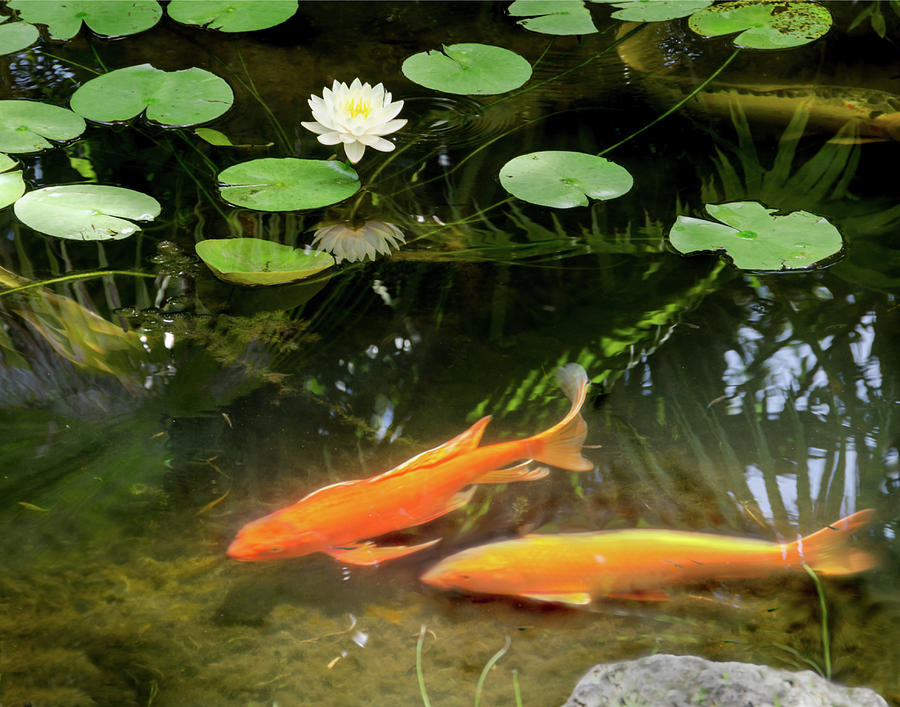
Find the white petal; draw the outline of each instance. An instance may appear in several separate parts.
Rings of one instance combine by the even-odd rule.
[[[367,133],[371,135],[386,135],[394,132],[405,126],[408,121],[405,119],[397,119],[395,120],[387,121],[386,123],[372,127]]]
[[[318,122],[311,122],[301,121],[301,126],[315,133],[326,133],[331,130]]]
[[[326,145],[335,145],[341,143],[342,139],[341,135],[337,132],[327,132],[316,137],[320,143]]]
[[[387,152],[395,150],[395,145],[391,142],[380,137],[372,135],[361,135],[358,140],[364,145],[368,146],[380,151]]]
[[[329,113],[320,111],[313,111],[313,117],[318,124],[326,128],[326,131],[330,131],[341,130],[341,128]]]
[[[379,119],[385,121],[390,120],[396,117],[402,109],[405,102],[401,100],[384,106],[382,110],[379,114]]]
[[[365,150],[365,146],[360,142],[354,140],[353,142],[344,142],[344,149],[347,157],[351,163],[356,163],[363,157]]]

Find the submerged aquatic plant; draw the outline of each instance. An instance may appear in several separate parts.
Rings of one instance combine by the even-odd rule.
[[[319,134],[317,140],[324,145],[336,145],[342,142],[345,153],[350,162],[355,163],[361,159],[367,146],[386,153],[394,150],[394,144],[382,136],[398,131],[408,120],[396,118],[403,106],[403,101],[392,102],[391,94],[385,91],[383,84],[379,83],[373,87],[368,83],[361,83],[357,77],[350,85],[335,80],[331,89],[324,88],[322,97],[313,95],[307,100],[316,121],[300,123],[304,128]]]
[[[378,253],[389,255],[392,249],[398,249],[405,240],[403,233],[396,225],[387,222],[368,220],[356,228],[348,222],[341,222],[326,225],[317,229],[314,235],[313,246],[320,250],[332,253],[338,263],[344,260],[352,262],[363,260],[367,257],[374,260]]]

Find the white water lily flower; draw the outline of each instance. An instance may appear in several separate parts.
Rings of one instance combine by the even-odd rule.
[[[318,142],[327,145],[336,145],[342,143],[347,157],[351,163],[357,163],[362,157],[366,147],[386,152],[393,151],[395,144],[381,137],[399,130],[407,123],[407,119],[395,119],[403,106],[403,101],[392,102],[390,93],[385,91],[384,86],[380,83],[373,87],[357,78],[348,87],[346,83],[335,81],[331,89],[324,88],[322,98],[312,94],[308,101],[316,122],[301,122],[302,126],[318,134]]]
[[[397,249],[405,240],[403,233],[395,224],[369,220],[356,229],[346,222],[328,225],[318,229],[314,235],[313,246],[320,250],[332,253],[338,263],[343,259],[351,262],[363,260],[367,256],[373,261],[379,252],[388,256],[392,248]]]

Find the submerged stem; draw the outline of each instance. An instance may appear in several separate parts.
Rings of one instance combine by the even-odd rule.
[[[816,572],[809,566],[803,562],[803,568],[812,579],[815,585],[819,600],[821,615],[821,628],[824,669],[825,677],[830,680],[832,675],[830,647],[830,638],[828,626],[828,615],[827,604],[822,584]]]
[[[598,156],[602,156],[612,150],[635,137],[645,131],[676,111],[705,88],[708,84],[714,80],[719,73],[725,69],[740,52],[740,47],[730,55],[728,59],[705,80],[692,91],[688,95],[662,114],[648,124],[609,147],[598,153]]]
[[[32,282],[0,291],[0,297],[4,297],[18,292],[64,282],[76,281],[109,275],[127,275],[136,277],[151,278],[155,278],[156,274],[143,273],[139,272],[119,270],[100,270],[83,273],[79,273],[38,281]]]
[[[492,107],[512,98],[518,96],[562,78],[570,73],[586,66],[602,56],[644,28],[648,24],[644,22],[631,30],[627,33],[599,52],[589,57],[585,60],[551,77],[525,87],[519,90],[507,94],[493,102],[482,106],[482,110]],[[598,34],[602,35],[617,25],[613,25]],[[535,66],[542,59],[547,50],[546,49],[535,63]]]
[[[236,45],[237,55],[244,73],[246,77],[246,81],[241,80],[239,76],[235,74],[236,78],[241,81],[253,97],[260,105],[267,115],[276,132],[282,148],[287,155],[293,152],[290,140],[278,119],[263,99],[256,88],[255,84],[245,62],[239,46],[240,45]]]
[[[102,74],[104,72],[96,70],[65,57],[60,56],[49,52],[43,51],[43,55],[88,72],[98,75]]]

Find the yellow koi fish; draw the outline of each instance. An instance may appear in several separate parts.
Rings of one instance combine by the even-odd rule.
[[[668,530],[642,529],[565,534],[536,534],[471,548],[445,558],[421,576],[423,582],[442,589],[456,589],[478,593],[512,595],[539,601],[585,606],[596,596],[664,601],[668,596],[662,587],[710,579],[750,578],[781,571],[802,569],[804,564],[823,574],[851,574],[871,568],[877,563],[869,553],[847,547],[846,542],[852,532],[870,522],[874,511],[869,509],[859,511],[817,532],[789,543],[778,543],[755,539]]]

